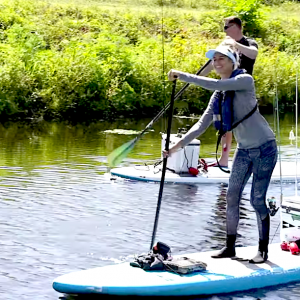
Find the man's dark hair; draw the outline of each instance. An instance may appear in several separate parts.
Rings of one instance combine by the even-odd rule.
[[[225,18],[225,22],[226,21],[229,23],[233,23],[237,25],[241,28],[242,28],[242,23],[241,19],[235,16],[232,16]]]

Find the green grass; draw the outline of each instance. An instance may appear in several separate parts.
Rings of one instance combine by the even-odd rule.
[[[299,17],[297,13],[300,7],[298,3],[286,3],[268,6],[254,0],[236,0],[233,6],[233,1],[221,0],[212,2],[188,0],[163,0],[163,6],[161,0],[106,0],[80,1],[0,0],[0,117],[4,120],[8,118],[30,118],[63,119],[78,121],[113,118],[121,116],[153,116],[169,99],[170,85],[166,80],[166,72],[172,68],[194,73],[206,62],[205,52],[219,44],[225,36],[222,30],[223,18],[231,14],[239,14],[244,20],[247,34],[256,38],[260,49],[254,73],[258,97],[263,105],[273,103],[275,90],[278,89],[281,104],[288,105],[294,102],[296,63],[300,63],[298,58],[300,31]],[[200,88],[190,87],[176,107],[176,114],[202,113],[211,93]]]
[[[89,0],[85,1],[77,0],[55,0],[51,1],[47,1],[49,3],[68,4],[73,5],[89,6],[94,5],[116,7],[128,7],[130,8],[135,7],[139,7],[143,8],[148,7],[179,8],[196,9],[208,8],[209,9],[219,7],[218,1],[214,0],[210,2],[203,0]],[[41,0],[41,2],[47,2],[42,0]]]

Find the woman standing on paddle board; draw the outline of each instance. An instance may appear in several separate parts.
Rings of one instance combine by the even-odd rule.
[[[209,50],[205,55],[212,60],[214,69],[221,78],[220,80],[194,75],[174,70],[167,73],[170,81],[177,79],[198,85],[206,89],[215,90],[204,113],[200,119],[179,142],[170,148],[168,152],[164,152],[165,156],[170,156],[195,138],[204,133],[213,121],[217,129],[224,131],[232,130],[237,142],[237,148],[234,156],[226,199],[227,204],[226,213],[226,227],[227,232],[226,245],[219,252],[211,257],[216,258],[235,257],[235,244],[239,219],[239,206],[243,190],[252,173],[253,178],[250,201],[256,213],[259,233],[259,245],[257,255],[248,262],[255,263],[262,263],[267,260],[269,238],[270,220],[266,200],[266,195],[272,173],[277,161],[277,147],[274,133],[262,115],[258,111],[253,77],[238,68],[238,54],[228,46],[220,46],[213,50]]]

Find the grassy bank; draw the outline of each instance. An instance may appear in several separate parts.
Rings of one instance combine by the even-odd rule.
[[[294,2],[241,0],[235,2],[222,0],[212,2],[188,0],[148,0],[76,1],[0,0],[0,115],[2,119],[13,118],[22,118],[66,119],[80,121],[133,115],[142,116],[153,116],[169,99],[170,85],[166,80],[166,74],[170,67],[194,73],[206,62],[205,52],[220,43],[224,37],[222,30],[223,18],[232,14],[238,14],[244,19],[246,33],[258,41],[260,49],[254,73],[258,97],[262,105],[273,104],[276,87],[282,105],[294,103],[296,67],[300,61],[297,57],[300,32],[300,18],[297,14],[300,5]],[[191,86],[176,106],[177,114],[201,113],[207,103],[210,92]]]

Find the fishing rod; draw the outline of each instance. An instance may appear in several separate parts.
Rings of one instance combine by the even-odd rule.
[[[280,176],[280,206],[282,205],[283,197],[283,190],[282,173],[282,168],[281,151],[281,141],[280,134],[279,117],[279,111],[278,96],[278,92],[277,81],[276,83],[276,89],[275,93],[276,97],[276,109],[277,127],[277,131],[278,149],[279,164]]]
[[[295,176],[295,198],[297,199],[298,190],[297,187],[298,183],[297,174],[297,166],[298,146],[298,76],[297,63],[296,66],[296,84],[295,105],[295,135],[296,133],[295,142],[295,163],[296,167]],[[280,143],[279,121],[278,102],[277,83],[276,84],[276,109],[277,113],[276,117],[277,117],[278,138],[279,139],[278,144],[279,152],[280,172],[280,185],[281,189],[280,202],[280,208],[282,205],[283,200],[282,183],[281,164]],[[273,236],[271,242],[272,243],[274,236],[275,236],[280,225],[280,223],[279,223]]]
[[[295,131],[296,135],[295,140],[295,163],[296,167],[295,180],[295,196],[297,199],[297,193],[298,195],[297,188],[298,183],[297,176],[297,163],[298,145],[298,76],[297,63],[296,65],[296,90],[295,101],[296,99],[295,106],[295,124],[296,128]]]
[[[279,165],[280,175],[280,207],[282,206],[283,198],[283,191],[282,172],[281,153],[281,144],[280,133],[279,114],[278,94],[277,78],[277,74],[276,73],[275,84],[275,105],[276,103],[275,111],[275,115],[274,120],[278,121],[277,122],[276,126],[273,126],[276,128],[277,126],[277,132],[276,132],[278,148]],[[273,199],[272,197],[269,201],[269,205],[270,209],[272,208],[272,205],[275,205],[274,210],[275,208],[275,214],[278,209],[276,211],[276,205],[270,200],[274,200]],[[273,240],[281,223],[280,221],[271,240],[271,244]]]
[[[295,101],[295,133],[296,134],[295,141],[295,164],[296,168],[295,175],[295,197],[297,200],[298,188],[297,190],[298,180],[297,170],[298,142],[298,76],[297,63],[296,65],[296,80]],[[276,81],[275,94],[276,106],[275,110],[276,114],[276,118],[273,120],[277,120],[277,129],[278,151],[279,163],[280,171],[280,207],[282,207],[283,199],[283,192],[282,173],[281,152],[280,147],[281,143],[280,138],[279,114],[278,96],[278,92],[277,83]],[[280,223],[279,223],[273,236],[271,242],[272,243],[274,236],[275,236],[280,225]]]
[[[110,167],[113,167],[119,164],[128,154],[133,148],[135,145],[147,131],[147,130],[151,128],[156,121],[163,115],[170,106],[172,102],[169,102],[154,118],[151,122],[149,122],[145,128],[137,137],[130,141],[122,145],[116,149],[108,155],[108,162]],[[174,101],[176,101],[183,93],[188,87],[191,83],[186,83],[176,94],[174,97]],[[209,60],[197,71],[196,75],[198,75],[205,70],[207,66],[211,63],[211,60]]]

